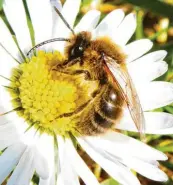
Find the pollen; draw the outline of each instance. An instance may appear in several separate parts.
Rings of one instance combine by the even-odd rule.
[[[89,98],[86,92],[86,88],[82,87],[79,77],[74,76],[70,75],[64,74],[55,70],[55,66],[63,62],[64,58],[59,52],[47,53],[43,51],[39,51],[37,55],[32,57],[24,62],[20,64],[18,68],[13,69],[11,79],[11,83],[8,89],[12,97],[12,103],[14,108],[20,116],[24,118],[30,127],[34,126],[41,132],[46,132],[52,134],[66,135],[67,131],[68,132],[76,133],[76,114],[74,114],[75,110],[84,102]]]

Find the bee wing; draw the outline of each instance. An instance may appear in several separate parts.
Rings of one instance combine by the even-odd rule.
[[[126,103],[129,110],[131,116],[139,132],[142,137],[144,136],[145,128],[145,121],[143,112],[138,95],[137,94],[135,87],[129,74],[126,68],[121,64],[117,64],[115,60],[109,57],[106,57],[105,55],[105,64],[106,70],[111,76],[114,84],[115,82],[120,91]]]

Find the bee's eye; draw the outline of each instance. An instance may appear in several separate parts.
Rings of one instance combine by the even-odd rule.
[[[71,59],[78,58],[76,57],[81,57],[83,55],[84,49],[82,46],[77,46],[73,48],[72,49],[70,55]]]

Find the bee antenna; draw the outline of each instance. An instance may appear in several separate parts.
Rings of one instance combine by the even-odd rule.
[[[74,36],[75,34],[75,32],[74,31],[65,19],[59,10],[54,6],[54,9],[58,15],[59,15],[61,19],[67,27],[72,33]]]
[[[47,40],[36,45],[28,51],[27,55],[28,57],[30,53],[35,49],[39,48],[39,47],[44,45],[48,43],[59,41],[63,41],[70,42],[70,39],[62,38],[55,38],[53,39]]]

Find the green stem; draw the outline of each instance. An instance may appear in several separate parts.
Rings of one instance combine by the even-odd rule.
[[[141,9],[137,7],[136,9],[137,21],[137,28],[135,33],[136,37],[136,40],[140,39],[144,37],[143,30],[143,25],[144,13]]]
[[[158,0],[123,0],[129,3],[140,7],[151,11],[152,12],[168,17],[173,20],[173,6],[170,5]]]

